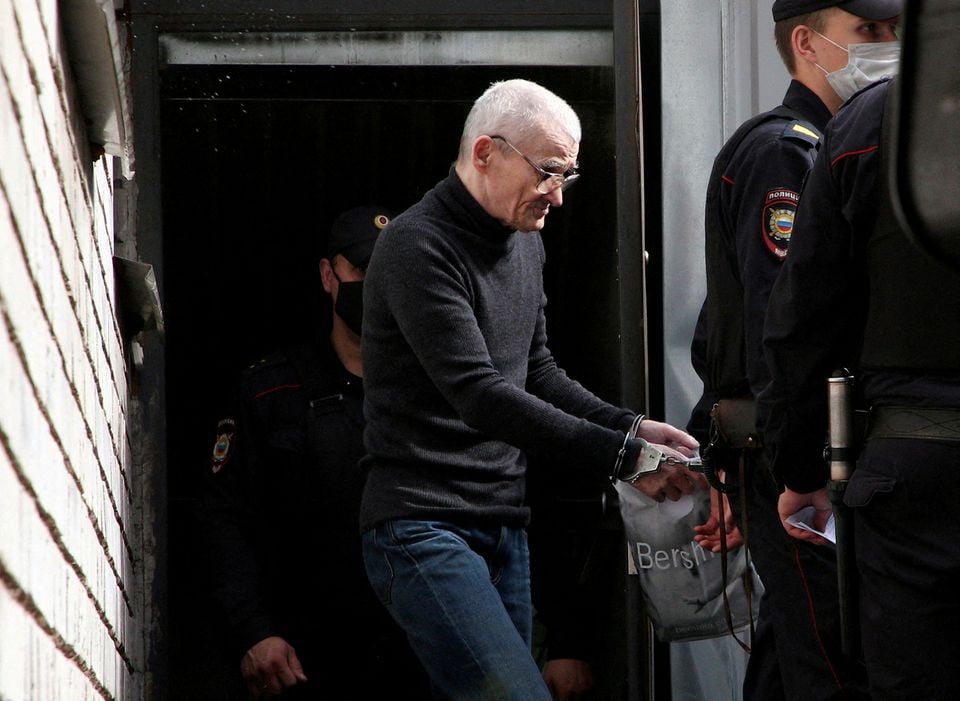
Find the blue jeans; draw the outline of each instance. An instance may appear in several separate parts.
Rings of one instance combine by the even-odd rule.
[[[532,632],[532,612],[527,541],[523,529],[502,527],[470,528],[447,522],[431,521],[393,520],[365,532],[362,540],[365,565],[372,587],[399,625],[406,631],[413,649],[430,676],[436,698],[460,701],[494,700],[549,701],[551,697],[530,651]]]

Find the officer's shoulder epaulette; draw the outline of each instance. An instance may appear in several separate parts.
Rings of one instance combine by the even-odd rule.
[[[792,120],[786,125],[781,133],[781,138],[790,139],[800,141],[815,147],[820,143],[820,133],[811,125],[800,120]]]
[[[268,372],[277,367],[288,363],[289,361],[284,352],[276,352],[252,362],[243,369],[242,373],[244,377],[250,377],[264,372]]]
[[[274,388],[291,386],[300,382],[296,369],[290,361],[286,353],[278,352],[257,360],[246,367],[242,372],[243,395],[252,396]]]

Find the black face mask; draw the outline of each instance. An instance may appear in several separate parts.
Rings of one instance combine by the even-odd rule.
[[[350,330],[359,336],[362,328],[363,304],[363,281],[343,281],[334,273],[339,282],[338,293],[334,308],[335,313],[343,320]]]

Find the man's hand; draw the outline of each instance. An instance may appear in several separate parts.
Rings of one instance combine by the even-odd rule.
[[[685,457],[692,457],[700,446],[695,438],[687,433],[669,424],[648,419],[644,419],[640,424],[637,436],[651,443],[661,444],[678,451]]]
[[[710,488],[702,474],[690,470],[682,464],[666,462],[661,464],[660,469],[642,476],[633,483],[634,488],[649,497],[661,503],[665,499],[673,501],[680,499],[684,494],[689,494],[698,488]],[[682,453],[666,445],[654,445],[665,455],[683,461],[686,456]],[[691,438],[696,446],[696,441]],[[671,428],[665,424],[659,424]],[[642,426],[648,422],[644,421]]]
[[[256,698],[280,695],[286,688],[307,680],[293,647],[281,637],[271,636],[257,643],[246,652],[241,662],[241,674],[250,692]]]
[[[792,537],[822,545],[830,544],[826,539],[811,532],[794,526],[786,522],[788,518],[804,507],[811,505],[815,507],[814,526],[818,530],[823,531],[832,513],[832,507],[826,489],[823,488],[814,492],[803,494],[787,489],[780,495],[778,502],[778,510],[783,527]]]
[[[586,661],[575,659],[564,658],[547,661],[543,670],[543,677],[555,701],[575,701],[581,698],[593,688],[594,682],[590,665]]]
[[[709,518],[705,523],[694,527],[694,541],[706,549],[716,553],[721,552],[720,523],[720,493],[716,490],[711,488],[711,509]],[[736,524],[730,504],[729,499],[723,499],[724,506],[722,515],[726,538],[726,548],[730,551],[743,545],[743,537]],[[723,481],[723,475],[718,471],[718,477]]]

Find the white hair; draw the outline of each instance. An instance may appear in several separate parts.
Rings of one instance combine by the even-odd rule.
[[[547,128],[559,127],[576,143],[580,143],[581,129],[579,118],[567,102],[549,90],[536,83],[521,79],[494,82],[475,102],[466,119],[460,143],[459,155],[461,159],[467,158],[477,137],[484,135],[499,135],[512,141],[522,142]]]

